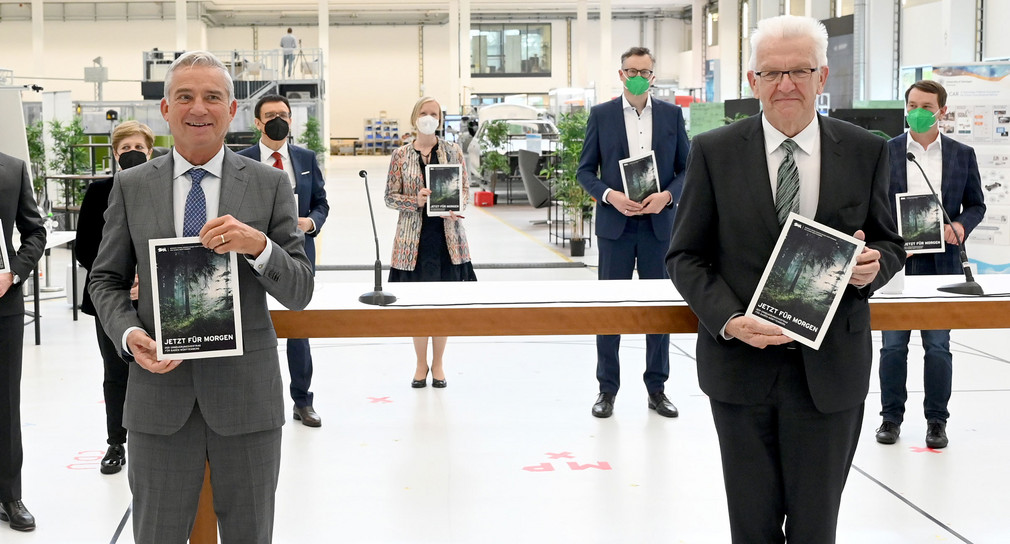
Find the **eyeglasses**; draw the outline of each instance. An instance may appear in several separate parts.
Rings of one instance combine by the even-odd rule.
[[[290,114],[286,112],[267,112],[262,114],[263,118],[268,121],[276,118],[280,118],[286,121],[290,120]]]
[[[624,69],[622,67],[622,71],[629,77],[635,77],[640,75],[645,78],[648,78],[652,76],[654,72],[651,70],[640,70],[632,68]]]
[[[783,71],[770,71],[754,72],[754,75],[761,78],[761,80],[767,83],[775,83],[781,80],[783,74],[788,74],[792,82],[800,81],[804,81],[809,79],[813,73],[817,72],[820,68],[803,68]]]

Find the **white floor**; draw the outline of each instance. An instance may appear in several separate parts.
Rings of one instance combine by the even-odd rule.
[[[674,335],[671,340],[671,375],[666,392],[681,411],[679,419],[667,420],[648,410],[643,382],[644,336],[623,339],[624,385],[612,418],[600,421],[589,414],[597,393],[593,336],[451,338],[446,357],[448,389],[410,389],[414,355],[409,339],[313,340],[315,406],[325,422],[319,430],[291,422],[284,428],[283,460],[274,535],[276,542],[459,543],[533,542],[728,542],[728,531],[718,448],[707,400],[697,386],[693,335]],[[1010,543],[1008,427],[999,407],[1010,404],[1010,355],[1006,331],[954,331],[955,367],[948,449],[931,452],[923,443],[921,349],[910,357],[908,415],[899,444],[881,447],[872,438],[879,421],[879,392],[874,369],[861,442],[844,497],[838,532],[840,542],[897,543],[947,542]],[[43,301],[42,346],[34,346],[32,326],[26,327],[22,410],[25,451],[24,500],[39,522],[35,533],[14,533],[0,523],[0,543],[133,543],[128,514],[130,495],[125,472],[107,477],[97,471],[105,446],[102,370],[91,317],[74,323],[66,297]],[[370,291],[374,247],[359,169],[369,171],[383,262],[388,265],[396,214],[381,204],[388,157],[332,157],[327,171],[331,215],[320,236],[319,263],[360,270],[319,272],[317,282],[357,282]],[[516,205],[468,209],[466,225],[477,276],[492,289],[494,280],[519,279],[595,280],[595,249],[574,262],[560,246],[548,244],[546,226],[529,226],[529,220],[546,218],[546,211]],[[61,286],[70,251],[58,249],[52,253],[52,282]]]

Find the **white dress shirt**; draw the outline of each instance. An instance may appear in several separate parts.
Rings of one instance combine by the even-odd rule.
[[[799,192],[799,214],[812,220],[816,213],[819,196],[821,161],[821,149],[818,117],[816,114],[814,119],[800,132],[791,139],[799,146],[793,156],[798,170],[800,187]],[[778,170],[787,153],[780,146],[788,137],[772,126],[763,114],[762,120],[765,143],[768,172],[772,196],[776,195]]]
[[[293,192],[296,188],[296,181],[295,174],[291,160],[287,141],[277,151],[281,156],[283,168],[289,179]],[[258,144],[262,163],[272,167],[274,166],[274,160],[272,156],[274,151],[262,143],[262,139]]]
[[[942,203],[941,186],[943,164],[940,134],[938,130],[935,140],[928,144],[925,148],[913,139],[909,132],[906,140],[907,146],[907,151],[912,153],[927,175],[930,181]],[[918,167],[910,161],[906,161],[906,169],[907,191],[911,193],[924,193],[929,194],[931,190]]]

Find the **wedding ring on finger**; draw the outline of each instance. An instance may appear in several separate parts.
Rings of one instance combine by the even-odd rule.
[[[223,234],[220,235],[221,243],[222,245],[227,243],[225,238]]]

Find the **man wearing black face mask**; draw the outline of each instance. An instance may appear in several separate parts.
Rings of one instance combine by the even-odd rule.
[[[120,357],[120,350],[116,343],[108,337],[98,317],[89,292],[90,274],[101,242],[105,221],[104,216],[113,184],[113,177],[92,182],[88,188],[81,206],[77,227],[76,254],[78,262],[88,271],[81,306],[81,312],[95,317],[98,344],[104,365],[103,387],[107,420],[107,452],[101,463],[100,471],[104,474],[114,474],[120,472],[126,463],[125,445],[127,433],[123,425],[123,416],[129,370],[129,365]],[[126,121],[116,127],[112,135],[113,155],[122,171],[143,164],[151,157],[155,136],[150,128],[136,121]],[[137,280],[130,294],[133,301],[137,299]]]
[[[243,150],[238,153],[283,170],[287,173],[295,192],[298,209],[298,228],[305,233],[305,251],[314,271],[315,263],[314,240],[326,219],[329,211],[322,175],[315,155],[312,151],[291,145],[287,142],[290,131],[291,111],[288,99],[279,95],[266,95],[259,100],[254,108],[255,126],[263,133],[258,144]],[[294,402],[293,417],[309,427],[321,427],[321,419],[313,407],[314,394],[309,390],[313,370],[311,354],[308,339],[288,339],[286,352],[291,379],[290,394]]]

